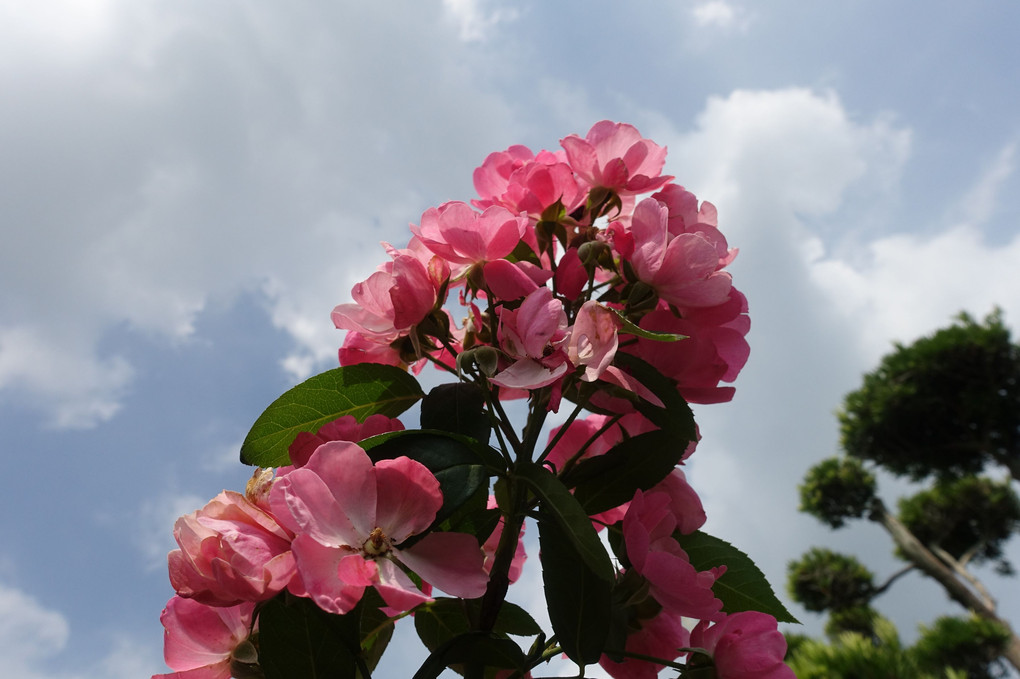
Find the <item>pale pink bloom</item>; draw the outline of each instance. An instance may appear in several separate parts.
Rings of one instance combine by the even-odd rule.
[[[686,476],[682,470],[678,468],[649,490],[649,493],[660,492],[666,493],[672,500],[669,508],[677,522],[677,527],[682,534],[688,535],[701,528],[708,519],[699,497],[694,489],[686,480]],[[691,442],[685,452],[684,458],[690,455],[697,442]]]
[[[541,151],[536,156],[525,146],[515,145],[503,152],[494,152],[487,157],[481,166],[474,171],[474,185],[481,199],[471,202],[481,210],[493,205],[501,205],[516,213],[524,212],[537,218],[547,208],[560,200],[568,213],[578,206],[586,197],[577,183],[572,170],[565,162],[566,154],[562,151],[555,152]]]
[[[237,492],[223,491],[203,508],[178,519],[174,528],[174,536],[180,548],[169,552],[168,559],[170,582],[180,596],[214,606],[230,606],[246,601],[266,601],[288,586],[295,573],[295,562],[291,550],[291,536],[274,517]]]
[[[559,379],[570,368],[562,346],[567,338],[567,318],[560,302],[554,298],[549,288],[541,287],[529,294],[517,309],[500,308],[498,336],[500,347],[514,362],[489,380],[502,387],[516,389],[533,389],[548,385]]]
[[[670,184],[651,196],[666,205],[668,212],[668,231],[674,236],[684,233],[698,233],[715,246],[719,258],[718,269],[728,265],[737,255],[737,249],[729,249],[725,237],[718,229],[717,212],[714,205],[706,201],[701,203],[700,208],[694,194],[675,184]]]
[[[579,309],[569,335],[566,349],[568,358],[573,366],[584,366],[585,370],[581,381],[591,382],[597,380],[612,362],[618,346],[617,330],[622,324],[615,312],[594,300],[589,300]]]
[[[474,598],[483,595],[488,580],[483,568],[483,553],[473,535],[448,532],[431,533],[408,548],[398,547],[405,539],[428,530],[443,502],[437,479],[424,465],[405,457],[373,463],[364,450],[352,442],[332,441],[319,446],[305,465],[278,480],[271,493],[271,505],[281,521],[296,533],[293,548],[304,592],[326,611],[344,614],[356,605],[367,586],[375,586],[392,611],[403,611],[430,599],[399,569],[398,562],[417,573],[425,581],[457,597]]]
[[[508,301],[523,298],[535,290],[553,274],[527,262],[520,262],[512,263],[504,258],[485,263],[483,270],[486,286],[495,298],[495,300]]]
[[[690,647],[705,649],[712,657],[718,679],[795,679],[795,674],[784,662],[787,644],[773,616],[755,611],[746,611],[727,615],[711,626],[707,620],[700,621],[691,632]]]
[[[668,209],[654,198],[647,198],[636,205],[629,231],[633,239],[633,250],[630,260],[638,279],[653,287],[663,301],[682,307],[706,307],[718,305],[726,300],[732,286],[731,275],[717,270],[720,259],[716,245],[700,232],[672,235],[668,228]]]
[[[589,186],[614,189],[619,193],[639,193],[655,190],[667,183],[673,177],[660,175],[665,160],[666,149],[642,137],[636,128],[627,124],[602,121],[593,126],[583,139],[576,135],[571,135],[561,140],[561,145],[566,152],[568,162],[582,181]]]
[[[452,265],[454,278],[471,265],[503,258],[514,250],[523,237],[528,226],[528,218],[515,215],[502,206],[491,206],[480,214],[465,203],[458,201],[450,201],[436,208],[430,208],[422,215],[420,227],[412,225],[411,230],[426,247]]]
[[[371,340],[360,333],[352,330],[347,332],[338,354],[339,363],[342,367],[364,363],[377,363],[399,367],[407,367],[399,352],[388,343]]]
[[[653,618],[640,621],[641,628],[629,634],[624,649],[628,652],[672,661],[681,655],[680,649],[688,646],[689,634],[682,624],[682,616],[663,610]],[[599,662],[600,666],[616,679],[656,679],[664,665],[631,658],[618,663],[603,655]]]
[[[160,620],[165,629],[164,636],[164,656],[166,664],[176,672],[154,675],[152,679],[229,679],[231,675],[231,663],[235,650],[247,641],[251,630],[254,603],[249,602],[229,607],[211,607],[193,600],[176,596],[168,602],[161,615]]]
[[[649,582],[651,596],[667,610],[682,616],[711,620],[722,619],[722,602],[716,598],[711,588],[717,578],[725,572],[725,566],[698,572],[691,563],[687,555],[672,536],[678,522],[671,509],[672,499],[668,494],[660,492],[644,492],[637,490],[623,520],[623,531],[627,554],[633,568]]]
[[[404,430],[404,425],[400,420],[376,413],[370,416],[360,423],[352,415],[346,415],[323,425],[315,433],[299,432],[289,447],[289,453],[292,464],[296,467],[304,466],[311,455],[320,445],[329,441],[350,441],[356,443],[370,437],[385,433]]]
[[[449,278],[450,271],[445,261],[428,253],[418,243],[412,242],[409,248],[401,250],[386,246],[391,258],[366,280],[355,285],[352,290],[353,302],[337,305],[332,312],[332,320],[337,328],[357,332],[366,339],[382,344],[388,344],[409,332],[412,327],[420,322],[437,306],[439,292]]]
[[[750,326],[746,298],[736,288],[732,288],[727,300],[718,306],[701,309],[681,310],[685,318],[677,318],[671,311],[661,308],[645,315],[639,324],[642,329],[657,332],[682,334],[688,338],[671,344],[668,351],[664,351],[662,342],[638,337],[637,344],[626,349],[650,364],[675,381],[682,396],[690,403],[717,403],[731,400],[735,391],[733,387],[720,386],[720,382],[733,382],[749,357],[749,346],[745,338]]]

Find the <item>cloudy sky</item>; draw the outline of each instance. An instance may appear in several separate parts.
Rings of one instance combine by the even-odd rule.
[[[1014,327],[1020,317],[1020,198],[1017,64],[1020,5],[1004,2],[844,3],[726,0],[665,2],[436,0],[372,3],[314,0],[277,3],[234,0],[0,0],[0,447],[7,483],[0,504],[0,675],[25,679],[134,678],[162,670],[159,612],[171,593],[164,568],[173,518],[200,506],[223,488],[241,488],[250,471],[235,462],[239,443],[263,407],[298,379],[333,366],[340,337],[328,314],[384,257],[378,241],[406,242],[407,224],[441,201],[473,198],[471,172],[488,153],[519,142],[541,150],[604,119],[630,122],[669,150],[667,172],[719,210],[721,228],[741,254],[732,267],[735,283],[750,299],[752,354],[733,403],[697,409],[704,440],[689,469],[711,516],[705,529],[747,550],[781,591],[787,562],[815,543],[859,552],[880,578],[895,569],[886,535],[871,525],[832,534],[796,511],[795,487],[809,465],[838,451],[834,409],[895,340],[908,341],[942,326],[961,309],[981,316],[999,304]],[[909,639],[918,623],[954,610],[938,588],[910,575],[880,602]],[[1020,623],[1017,582],[987,577],[1006,614]]]

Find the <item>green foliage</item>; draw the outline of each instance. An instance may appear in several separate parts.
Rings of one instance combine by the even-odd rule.
[[[359,364],[330,370],[315,376],[290,389],[272,403],[255,422],[242,444],[240,456],[243,463],[263,467],[275,467],[290,464],[288,448],[299,432],[316,432],[322,425],[345,415],[352,415],[360,422],[376,412],[395,418],[425,395],[416,380],[406,372],[396,367],[378,364]]]
[[[317,679],[326,676],[342,679],[364,677],[375,665],[389,640],[393,626],[378,609],[382,602],[378,595],[367,591],[365,596],[355,609],[344,615],[334,615],[321,610],[312,600],[283,593],[266,603],[259,614],[259,663],[267,679]]]
[[[484,394],[478,386],[472,383],[457,382],[437,386],[422,400],[421,407],[420,421],[422,429],[432,429],[461,434],[484,444],[488,443],[491,430],[490,421],[484,409]]]
[[[956,617],[939,617],[931,627],[921,626],[921,636],[912,651],[920,667],[933,671],[943,667],[951,667],[966,674],[967,679],[990,679],[1006,676],[1003,665],[999,659],[1009,641],[1009,633],[1001,624],[972,615],[968,618]]]
[[[873,461],[892,472],[918,480],[933,474],[944,477],[979,473],[988,461],[1006,465],[1015,473],[1020,464],[1020,347],[1014,345],[998,310],[979,323],[963,313],[953,325],[908,345],[896,345],[896,350],[883,358],[879,368],[865,376],[862,388],[847,395],[840,417],[843,450],[854,457]]]
[[[798,560],[788,563],[788,589],[791,595],[808,610],[818,612],[829,610],[851,609],[866,605],[875,596],[874,575],[855,558],[822,548],[813,548]]]
[[[799,679],[943,679],[951,679],[951,675],[923,673],[911,655],[904,650],[893,625],[885,619],[876,620],[874,638],[851,632],[842,633],[831,643],[810,639],[799,642],[788,652],[787,663]]]
[[[564,653],[579,666],[598,662],[606,643],[612,622],[612,583],[601,577],[578,553],[569,534],[565,532],[562,521],[544,512],[539,515],[538,525],[543,581],[550,622]]]
[[[811,468],[799,488],[800,494],[800,510],[810,514],[833,528],[841,528],[847,519],[860,518],[866,515],[875,496],[876,484],[874,475],[867,471],[858,460],[850,458],[830,458]]]
[[[866,605],[861,605],[848,608],[835,609],[831,611],[825,626],[826,635],[831,639],[837,638],[842,634],[850,632],[869,638],[874,636],[876,623],[881,617],[875,609]]]
[[[696,530],[691,535],[673,534],[687,555],[692,565],[701,572],[717,566],[726,565],[726,572],[713,584],[713,591],[723,603],[723,612],[730,613],[752,610],[770,614],[780,622],[798,622],[778,599],[763,574],[747,555],[723,540]]]
[[[932,488],[899,500],[900,519],[917,538],[927,545],[937,545],[958,559],[970,551],[974,562],[999,560],[999,569],[1008,572],[1012,569],[1003,556],[1002,546],[1020,527],[1020,501],[1008,481],[998,482],[982,477],[965,477],[957,480],[938,483]]]

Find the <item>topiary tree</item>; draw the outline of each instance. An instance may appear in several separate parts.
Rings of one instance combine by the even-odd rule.
[[[990,463],[1006,466],[1014,479],[1020,479],[1020,347],[1012,343],[1009,330],[1003,323],[1001,311],[996,310],[979,323],[963,312],[952,325],[908,345],[897,344],[895,350],[883,358],[878,368],[865,376],[861,388],[847,395],[839,416],[843,448],[850,457],[871,461],[890,472],[920,480],[933,476],[954,477],[979,473]]]
[[[987,468],[1000,464],[1016,479],[1020,478],[1020,347],[1014,344],[998,310],[979,323],[962,313],[951,326],[908,345],[898,344],[873,372],[864,376],[862,388],[847,395],[839,417],[845,456],[825,460],[809,469],[800,488],[800,508],[836,530],[852,519],[866,518],[882,526],[893,540],[896,556],[907,563],[877,586],[870,572],[853,557],[815,548],[788,566],[790,593],[809,610],[830,612],[827,631],[834,644],[847,633],[882,644],[872,602],[902,575],[915,569],[939,583],[951,598],[972,613],[973,619],[968,624],[939,621],[924,633],[934,640],[918,647],[916,663],[935,668],[937,652],[942,652],[942,666],[955,667],[970,677],[995,676],[996,668],[989,658],[1001,657],[1020,671],[1020,639],[997,613],[996,602],[968,566],[984,562],[993,562],[1000,573],[1014,572],[1003,551],[1005,542],[1020,530],[1020,501],[1009,480],[997,480],[981,475]],[[877,497],[875,472],[879,468],[917,480],[930,479],[931,486],[898,501],[895,514]],[[807,646],[822,657],[835,652]],[[960,655],[953,665],[947,655]]]

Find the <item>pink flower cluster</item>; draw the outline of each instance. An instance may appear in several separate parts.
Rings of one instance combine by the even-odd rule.
[[[341,366],[378,363],[418,370],[429,360],[487,393],[487,417],[499,436],[505,468],[486,462],[487,474],[513,486],[514,456],[546,465],[568,504],[569,471],[614,450],[629,453],[627,439],[655,440],[664,400],[715,403],[732,399],[732,383],[747,360],[748,304],[725,270],[736,254],[718,228],[716,210],[662,173],[667,151],[625,124],[601,121],[583,137],[570,134],[555,152],[516,146],[489,155],[473,175],[479,198],[426,209],[405,248],[384,244],[388,260],[352,290],[353,302],[337,305],[331,314],[336,327],[347,331],[339,355]],[[424,464],[408,456],[373,460],[359,441],[404,429],[399,421],[376,414],[359,423],[349,416],[297,436],[289,446],[290,466],[257,471],[244,494],[225,490],[203,508],[178,520],[174,532],[179,547],[168,556],[171,583],[176,591],[162,617],[169,677],[225,679],[241,665],[255,663],[259,605],[284,593],[308,599],[327,613],[343,615],[353,611],[370,587],[378,593],[384,615],[399,616],[432,600],[433,587],[462,599],[483,599],[481,619],[494,596],[522,575],[524,518],[547,500],[525,492],[508,492],[476,522],[436,524],[444,499],[439,480]],[[618,507],[584,505],[580,485],[575,498],[598,530],[610,530],[618,568],[605,567],[604,582],[612,580],[613,618],[626,617],[624,648],[605,648],[599,664],[619,679],[652,679],[666,663],[685,658],[692,667],[712,663],[716,677],[782,679],[794,676],[783,662],[785,644],[774,617],[758,612],[726,613],[714,587],[727,567],[698,568],[681,545],[707,521],[702,503],[679,465],[669,470],[660,469]],[[565,426],[552,430],[546,450],[534,458],[536,436],[548,411],[556,411],[565,399],[578,405]],[[517,438],[498,399],[530,396],[529,435]],[[668,463],[687,460],[697,445],[671,433]],[[477,535],[447,530],[449,526],[489,526]],[[629,496],[637,483],[616,488],[615,503]],[[473,488],[480,516],[485,484]],[[698,621],[692,632],[682,624],[684,618]],[[447,309],[459,302],[463,319]],[[599,544],[580,514],[584,530]]]
[[[433,531],[410,547],[400,547],[403,540],[428,530],[443,502],[437,479],[424,465],[405,457],[373,463],[365,451],[355,443],[371,435],[403,429],[401,422],[376,414],[359,425],[350,415],[322,427],[317,434],[298,437],[290,448],[297,466],[256,472],[244,495],[226,490],[201,509],[178,520],[173,533],[180,547],[168,555],[170,579],[176,593],[161,617],[166,630],[165,661],[179,676],[191,679],[224,679],[230,676],[230,664],[251,633],[253,606],[284,591],[313,600],[325,611],[342,614],[352,610],[369,586],[380,592],[391,615],[406,611],[429,599],[432,585],[458,597],[473,598],[483,595],[487,583],[486,552],[473,535]],[[420,590],[403,571],[403,564],[425,581]]]
[[[489,155],[473,175],[479,198],[472,203],[451,202],[426,210],[404,250],[385,244],[390,260],[352,290],[353,302],[338,305],[331,315],[336,326],[348,331],[340,352],[341,365],[372,362],[406,366],[428,359],[450,367],[453,355],[488,346],[485,370],[491,384],[504,388],[504,397],[551,385],[556,396],[569,381],[602,382],[633,388],[624,371],[613,364],[616,351],[634,354],[677,382],[680,393],[690,402],[709,403],[731,400],[734,388],[719,383],[733,381],[747,359],[748,305],[724,269],[736,255],[718,228],[716,210],[662,174],[667,150],[644,138],[631,125],[601,121],[583,138],[573,134],[561,140],[561,150],[533,153],[522,145]],[[621,340],[626,321],[650,333],[685,335],[686,339],[664,352],[661,341],[640,333]],[[457,289],[467,316],[458,324],[447,307]]]

